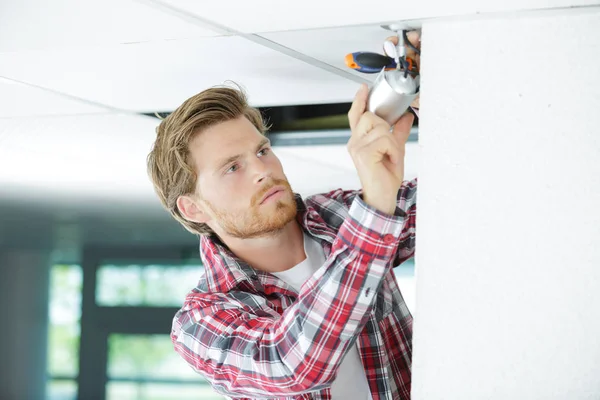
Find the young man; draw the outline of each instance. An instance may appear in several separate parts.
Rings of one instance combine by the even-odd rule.
[[[280,163],[269,143],[259,111],[249,107],[242,92],[229,88],[210,88],[187,100],[158,126],[156,142],[148,158],[148,168],[159,198],[170,213],[191,232],[199,235],[205,273],[173,320],[172,338],[176,351],[222,395],[232,398],[303,399],[410,399],[412,319],[395,280],[392,268],[413,256],[415,243],[416,181],[404,181],[404,149],[414,118],[408,112],[392,128],[383,120],[365,110],[368,90],[362,85],[348,114],[352,135],[347,146],[361,181],[362,190],[337,190],[303,199],[292,191]]]

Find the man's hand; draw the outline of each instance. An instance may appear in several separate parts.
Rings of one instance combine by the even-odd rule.
[[[420,51],[421,47],[421,40],[419,31],[411,31],[407,33],[407,38],[412,45]],[[417,70],[419,72],[420,64],[420,55],[415,52],[406,42],[405,44],[406,52],[406,56],[412,59],[416,62]],[[418,109],[419,107],[419,97],[418,95],[412,103],[411,102],[411,107]],[[398,43],[398,36],[390,36],[385,40],[393,42],[396,46]],[[393,55],[387,54],[389,56]],[[385,48],[384,51],[385,54]]]
[[[382,119],[369,111],[365,112],[368,94],[368,87],[363,84],[356,95],[348,115],[352,134],[347,147],[358,173],[363,190],[363,199],[367,204],[384,213],[392,215],[395,211],[398,191],[404,179],[404,163],[405,147],[414,119],[412,113],[405,113],[394,126],[393,132],[390,132],[390,125]]]

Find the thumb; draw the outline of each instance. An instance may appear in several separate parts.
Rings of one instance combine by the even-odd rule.
[[[396,123],[394,126],[393,133],[394,137],[398,140],[401,145],[403,145],[407,142],[414,120],[414,116],[411,112],[406,112]]]

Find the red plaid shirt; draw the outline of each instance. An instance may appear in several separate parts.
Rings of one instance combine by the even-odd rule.
[[[412,344],[412,317],[403,299],[394,276],[393,268],[413,256],[415,245],[416,191],[417,179],[404,182],[399,192],[395,216],[385,215],[364,203],[359,191],[337,190],[303,199],[297,194],[298,211],[297,219],[306,233],[317,239],[323,247],[327,261],[304,285],[299,293],[275,275],[256,270],[239,259],[216,239],[201,237],[201,253],[206,272],[195,289],[189,293],[182,308],[175,316],[171,335],[176,350],[191,367],[206,378],[218,393],[231,398],[306,399],[331,399],[329,386],[335,380],[338,367],[349,349],[357,344],[373,399],[410,399]]]

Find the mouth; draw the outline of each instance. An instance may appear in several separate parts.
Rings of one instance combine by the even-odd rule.
[[[284,192],[284,188],[281,186],[276,186],[269,190],[264,196],[260,202],[260,204],[262,204],[268,201],[269,199],[277,197]]]

